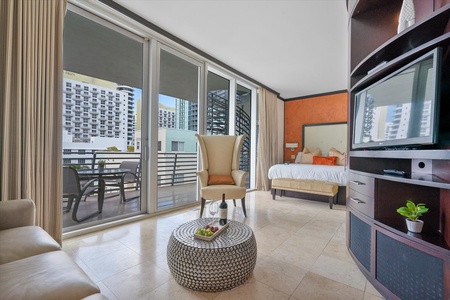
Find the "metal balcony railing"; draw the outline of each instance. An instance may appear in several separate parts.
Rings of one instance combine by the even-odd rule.
[[[158,179],[158,186],[171,186],[196,182],[197,162],[197,156],[195,152],[158,152],[158,167],[157,171]],[[99,160],[106,160],[105,168],[118,168],[121,162],[127,160],[135,161],[140,160],[140,153],[134,152],[106,151],[76,149],[65,149],[63,152],[63,166],[73,166],[83,168],[96,168]]]

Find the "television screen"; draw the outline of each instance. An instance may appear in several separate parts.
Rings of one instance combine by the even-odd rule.
[[[434,144],[437,138],[437,119],[439,64],[438,65],[439,47],[397,70],[381,80],[356,94],[355,101],[352,148],[379,148],[416,146]]]

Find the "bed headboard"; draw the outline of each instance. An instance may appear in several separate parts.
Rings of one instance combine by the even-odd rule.
[[[306,145],[312,152],[317,148],[321,149],[324,155],[328,155],[329,150],[333,147],[342,152],[347,152],[347,123],[342,123],[332,123],[310,124],[304,124],[302,129],[303,133],[303,143],[301,151],[302,151]]]

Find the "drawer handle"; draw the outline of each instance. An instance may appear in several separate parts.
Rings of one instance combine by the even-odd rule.
[[[365,203],[364,201],[358,200],[360,199],[350,197],[350,200],[358,204]]]
[[[363,182],[357,181],[351,180],[353,181],[349,181],[352,183],[358,185],[365,185],[365,183]]]

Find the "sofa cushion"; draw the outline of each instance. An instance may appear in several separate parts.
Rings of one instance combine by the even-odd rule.
[[[10,299],[44,299],[49,300],[53,299],[78,300],[93,294],[101,292],[96,285],[72,259],[63,251],[52,251],[0,265],[0,283],[1,299],[5,300]]]
[[[17,260],[35,255],[51,251],[60,250],[61,248],[59,244],[45,231],[41,227],[35,226],[23,226],[25,227],[20,227],[3,230],[0,231],[0,264],[3,264]]]

